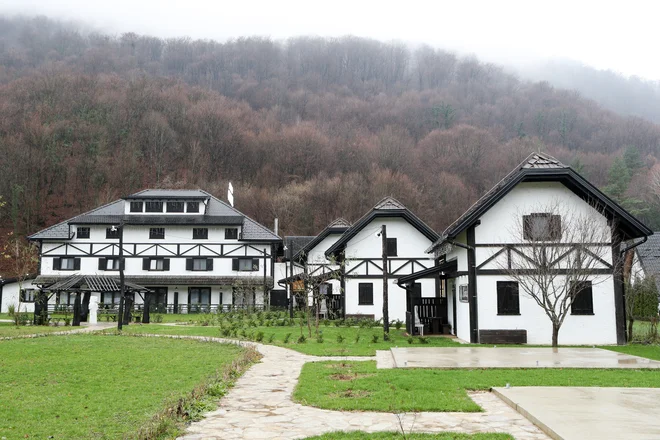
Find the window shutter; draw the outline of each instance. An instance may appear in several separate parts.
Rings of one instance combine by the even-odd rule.
[[[61,259],[59,258],[54,258],[53,261],[53,270],[60,270],[61,266]]]
[[[207,261],[207,271],[212,271],[213,269],[213,260],[212,258],[208,258]]]
[[[119,268],[120,270],[124,270],[125,268],[125,260],[123,257],[119,259]]]
[[[165,271],[169,271],[170,269],[170,260],[168,259],[164,259],[163,264],[163,270]]]
[[[143,270],[149,270],[150,268],[150,258],[143,258],[142,267]]]
[[[551,239],[556,240],[561,239],[561,216],[559,215],[552,215],[550,219],[549,231],[550,237]]]
[[[259,269],[260,264],[260,260],[256,258],[252,260],[252,270],[254,271],[258,271]]]
[[[193,269],[193,260],[192,258],[188,258],[187,260],[186,258],[186,270],[188,271],[192,271]]]
[[[98,269],[101,270],[105,270],[107,266],[106,265],[106,258],[99,258],[98,263]]]
[[[233,258],[232,261],[232,270],[234,271],[238,271],[239,269],[239,262],[238,258]]]
[[[74,258],[74,270],[80,270],[81,266],[81,259],[79,258]]]

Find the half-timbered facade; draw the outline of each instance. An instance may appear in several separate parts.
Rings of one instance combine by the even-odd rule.
[[[222,201],[201,190],[144,190],[45,229],[29,237],[40,244],[40,272],[34,283],[44,288],[75,274],[118,277],[122,255],[126,280],[149,288],[152,308],[165,312],[188,312],[214,310],[222,308],[253,306],[260,307],[273,285],[273,255],[281,239],[273,232]],[[115,305],[119,300],[117,292],[92,292],[102,306]],[[145,299],[139,296],[133,299],[136,305],[142,304]],[[51,304],[57,301],[71,301],[67,298],[51,298]]]
[[[397,200],[388,197],[384,199],[350,227],[327,248],[324,253],[327,260],[335,262],[339,271],[339,293],[343,296],[341,304],[343,316],[366,316],[378,319],[383,318],[383,243],[380,234],[383,225],[386,225],[387,245],[386,281],[388,286],[389,305],[388,310],[390,320],[406,320],[406,312],[411,313],[415,298],[437,298],[427,302],[439,313],[444,296],[437,279],[424,279],[417,282],[408,290],[398,286],[395,282],[398,277],[416,272],[434,266],[434,260],[424,251],[440,236]],[[440,316],[429,316],[429,320]],[[333,239],[327,238],[328,244]]]
[[[455,335],[466,341],[488,343],[494,340],[538,344],[551,344],[552,324],[545,311],[521,285],[542,273],[554,286],[572,283],[577,267],[582,269],[578,286],[576,281],[574,298],[561,328],[559,340],[560,344],[610,344],[625,343],[624,295],[621,262],[626,242],[653,234],[650,230],[569,167],[547,155],[533,154],[481,198],[462,216],[449,226],[429,250],[439,262],[436,267],[400,278],[398,284],[409,285],[420,277],[433,276],[446,282],[448,294],[448,321]],[[536,257],[552,255],[544,260]]]

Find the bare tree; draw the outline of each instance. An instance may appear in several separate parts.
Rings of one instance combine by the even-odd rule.
[[[552,346],[557,348],[559,332],[563,323],[579,293],[586,284],[596,285],[610,280],[619,269],[611,263],[611,243],[614,237],[605,217],[596,209],[579,209],[562,201],[554,200],[548,203],[535,207],[527,214],[516,213],[516,224],[510,232],[516,244],[507,245],[501,252],[506,254],[497,259],[497,265],[506,272],[509,277],[518,283],[519,291],[533,300],[541,308],[552,323]]]

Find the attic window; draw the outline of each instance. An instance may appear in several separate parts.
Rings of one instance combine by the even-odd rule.
[[[173,201],[171,202],[167,202],[167,212],[181,213],[184,212],[184,208],[185,202]]]
[[[536,241],[557,241],[561,239],[561,216],[548,213],[531,213],[533,214],[523,216],[523,234],[525,240]]]
[[[238,237],[238,229],[236,228],[226,228],[225,231],[225,239],[237,239]]]
[[[143,212],[143,202],[141,201],[134,201],[130,202],[130,212],[133,213],[139,213]]]
[[[191,213],[198,213],[199,211],[199,202],[187,202],[187,208],[186,212]]]
[[[155,213],[159,213],[163,212],[163,202],[157,201],[148,201],[146,202],[145,203],[145,210],[146,212]]]

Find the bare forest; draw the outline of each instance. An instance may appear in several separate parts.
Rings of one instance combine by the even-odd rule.
[[[339,216],[354,220],[385,195],[395,196],[439,232],[530,152],[544,150],[573,167],[653,227],[660,226],[660,127],[639,117],[621,116],[572,91],[521,80],[495,65],[436,49],[350,37],[331,39],[300,37],[278,42],[265,38],[240,38],[223,43],[182,38],[165,40],[136,34],[104,35],[46,19],[0,19],[0,195],[5,205],[0,212],[1,236],[27,234],[146,187],[203,188],[225,200],[228,181],[235,186],[236,207],[267,226],[278,216],[282,235],[312,235]]]

